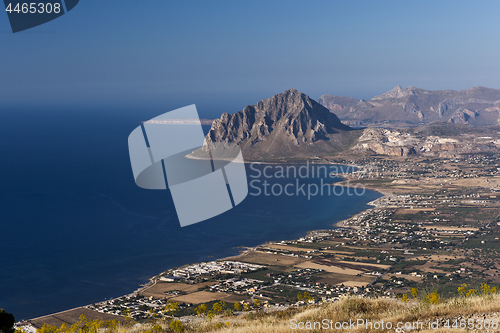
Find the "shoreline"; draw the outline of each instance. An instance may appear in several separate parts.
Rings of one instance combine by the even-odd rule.
[[[200,262],[190,262],[183,265],[170,268],[159,273],[149,278],[148,281],[132,292],[105,300],[93,303],[96,304],[111,300],[115,300],[123,297],[135,295],[145,291],[154,286],[159,280],[164,273],[170,270],[179,269],[183,267],[199,263]],[[395,194],[372,186],[363,185],[365,189],[371,190],[381,194],[382,196],[365,204],[371,206],[356,213],[340,221],[331,224],[331,228],[349,228],[342,224],[347,220],[358,215],[362,214],[371,209],[378,207],[377,201]],[[225,261],[230,260],[234,261],[261,246],[271,243],[279,242],[284,240],[274,240],[252,246],[239,246],[235,249],[240,249],[239,253],[235,255],[218,258],[214,258],[213,261]],[[92,304],[86,304],[77,307],[28,319],[22,320],[29,322],[81,309],[89,310],[86,308]],[[342,178],[339,174],[336,176],[344,180],[331,185],[338,186],[355,188],[350,184],[346,184],[346,182],[350,182],[351,177],[346,176],[349,174],[342,174]],[[337,165],[359,169],[360,167],[356,165],[349,165],[322,161],[319,163],[309,163],[310,165],[319,164]],[[317,229],[307,230],[304,235],[306,236],[312,233],[322,230],[329,230],[324,228],[322,229]],[[243,162],[247,164],[255,163],[260,164],[282,164],[277,162]],[[298,162],[285,163],[288,164],[303,164]],[[116,316],[121,318],[123,317],[118,315]],[[96,311],[94,312],[101,313]]]

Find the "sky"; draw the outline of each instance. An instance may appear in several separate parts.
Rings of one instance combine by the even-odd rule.
[[[479,85],[500,89],[500,24],[498,20],[500,1],[488,1],[225,1],[81,0],[78,6],[62,17],[41,26],[15,34],[11,32],[6,13],[0,15],[0,113],[25,108],[44,110],[57,109],[66,112],[84,112],[88,110],[146,110],[152,115],[195,103],[202,117],[217,117],[224,112],[234,113],[246,106],[294,87],[315,99],[325,93],[367,99],[400,85],[431,89],[464,89]]]

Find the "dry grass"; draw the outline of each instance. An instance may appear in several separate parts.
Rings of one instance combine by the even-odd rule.
[[[336,322],[341,322],[360,319],[369,320],[373,322],[391,322],[395,327],[398,322],[405,323],[422,322],[422,329],[413,331],[424,332],[465,332],[461,329],[428,329],[428,321],[438,319],[442,320],[450,319],[450,323],[457,318],[465,318],[482,319],[487,318],[500,320],[500,295],[481,296],[469,298],[457,298],[435,305],[415,300],[405,304],[397,300],[385,298],[367,299],[352,297],[345,298],[339,302],[288,311],[265,314],[257,314],[247,315],[245,319],[232,320],[225,318],[216,318],[211,323],[207,321],[189,328],[188,331],[193,332],[249,333],[282,333],[294,331],[317,332],[323,331],[340,332],[394,332],[395,330],[382,329],[372,330],[368,329],[364,326],[357,329],[342,330],[328,329],[305,330],[291,329],[290,319],[295,319],[299,322],[321,322],[324,318]],[[497,333],[500,329],[489,331]],[[220,328],[215,327],[218,323]]]
[[[398,331],[401,332],[464,332],[464,329],[449,329],[443,328],[444,321],[448,319],[451,326],[455,319],[491,320],[496,320],[500,323],[500,294],[466,298],[459,297],[436,304],[430,304],[424,300],[413,299],[406,303],[390,298],[371,298],[345,297],[336,302],[300,308],[289,308],[283,311],[263,312],[251,312],[237,316],[229,315],[216,317],[211,320],[203,317],[188,317],[181,319],[184,323],[184,332],[199,333],[203,332],[238,333],[281,333],[297,331],[306,332],[350,332],[354,333],[377,332],[394,332],[398,323],[412,325],[412,323],[421,323],[420,329]],[[170,320],[160,320],[152,324],[122,324],[112,333],[153,333],[174,332]],[[333,328],[299,329],[293,329],[291,324],[300,322],[306,324],[322,323],[325,318],[333,324]],[[353,328],[335,329],[335,322],[341,323],[352,321],[356,324],[357,320],[369,321],[375,325],[372,329],[363,325]],[[437,329],[430,329],[428,324],[437,320],[441,326]],[[499,328],[487,330],[471,330],[468,332],[500,332]],[[386,326],[377,328],[375,323],[383,322]],[[393,325],[392,329],[386,328],[389,322]]]

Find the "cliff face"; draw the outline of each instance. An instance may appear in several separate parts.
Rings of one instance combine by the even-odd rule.
[[[251,105],[232,115],[225,113],[218,119],[214,121],[210,130],[206,137],[206,145],[212,145],[221,150],[237,144],[241,147],[246,159],[255,160],[261,160],[307,158],[328,154],[349,148],[354,138],[362,134],[341,123],[337,116],[321,105],[304,94],[294,89],[291,89],[265,100],[260,101],[255,105]]]
[[[226,141],[238,144],[246,140],[250,141],[252,146],[264,140],[272,134],[276,136],[281,136],[283,140],[287,141],[297,146],[321,140],[328,140],[327,135],[351,129],[347,126],[342,124],[336,115],[306,95],[294,89],[290,89],[282,93],[247,107],[233,115],[224,113],[220,119],[215,120],[207,136],[208,141],[221,142]]]

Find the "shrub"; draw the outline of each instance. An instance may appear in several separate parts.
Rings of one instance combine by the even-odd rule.
[[[430,304],[438,304],[440,302],[441,298],[437,290],[434,290],[433,293],[427,295],[427,299]]]
[[[368,305],[365,299],[354,297],[349,297],[344,301],[343,308],[344,312],[349,316],[355,314],[364,313],[368,312]]]
[[[170,324],[169,326],[173,331],[177,333],[181,333],[184,332],[184,327],[181,321],[177,320],[173,320]]]

